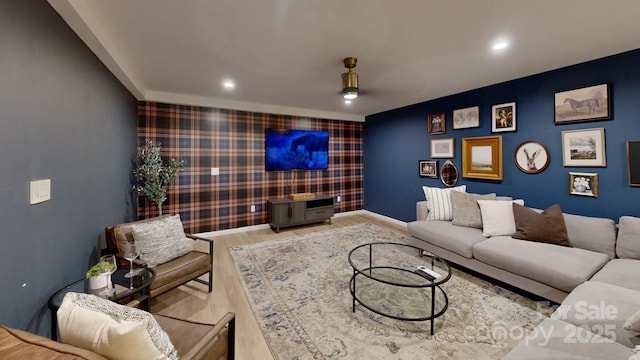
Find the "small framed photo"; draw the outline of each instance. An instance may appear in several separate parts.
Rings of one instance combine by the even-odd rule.
[[[567,167],[575,166],[578,167],[606,167],[605,137],[605,128],[593,128],[591,129],[585,129],[566,131],[562,131],[563,166]]]
[[[568,123],[611,119],[610,85],[605,83],[598,85],[581,88],[554,93],[554,121],[556,125]]]
[[[628,178],[628,182],[629,186],[640,186],[640,140],[633,141],[627,141],[627,160]]]
[[[462,138],[462,151],[463,177],[467,178],[471,178],[495,180],[503,180],[503,174],[502,139],[502,136],[487,136],[483,137]]]
[[[503,132],[516,131],[516,102],[509,102],[511,103],[506,103],[492,106],[492,132]]]
[[[446,125],[445,118],[445,112],[439,112],[433,113],[428,115],[428,134],[443,134],[446,132],[445,125]]]
[[[420,177],[427,177],[436,178],[438,177],[437,162],[438,161],[432,160],[420,160],[419,163],[419,173]]]
[[[594,197],[598,196],[598,173],[589,173],[569,172],[569,194],[576,195]]]
[[[447,138],[443,139],[430,139],[430,158],[454,158],[454,138]]]
[[[452,127],[455,131],[457,129],[474,128],[480,126],[480,117],[479,106],[475,106],[466,108],[454,110],[453,113]]]
[[[520,171],[530,174],[536,174],[545,170],[550,162],[550,155],[546,146],[539,142],[535,141],[527,141],[520,144],[516,149],[514,153],[514,162]]]

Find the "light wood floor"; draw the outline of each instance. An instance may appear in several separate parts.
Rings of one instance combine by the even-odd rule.
[[[214,323],[227,312],[236,312],[236,359],[243,360],[270,360],[274,359],[262,334],[235,270],[234,264],[227,247],[250,244],[363,223],[373,223],[409,235],[405,228],[368,215],[359,214],[336,217],[332,218],[332,224],[327,223],[281,230],[278,235],[269,229],[258,230],[215,237],[214,260],[213,291],[209,295],[205,286],[199,283],[191,282],[158,297],[153,300],[151,306],[153,312],[197,321]]]

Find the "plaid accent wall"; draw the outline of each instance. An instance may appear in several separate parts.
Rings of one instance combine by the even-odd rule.
[[[161,143],[163,157],[170,158],[180,156],[188,162],[184,172],[180,173],[176,183],[169,188],[167,201],[163,205],[163,213],[179,213],[187,232],[198,233],[267,223],[266,200],[273,198],[285,198],[291,193],[308,192],[341,197],[341,202],[335,204],[336,213],[363,209],[363,123],[357,122],[320,119],[201,107],[150,102],[138,102],[138,146],[142,146],[147,138]],[[264,171],[264,154],[265,132],[266,128],[317,130],[329,131],[329,165],[327,170],[297,171]],[[138,197],[138,219],[157,216],[156,207],[150,204],[146,198]],[[211,176],[212,167],[220,168],[220,176]],[[251,205],[255,205],[256,213],[249,212]]]

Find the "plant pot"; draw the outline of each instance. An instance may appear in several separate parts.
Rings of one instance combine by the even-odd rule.
[[[110,283],[111,279],[111,278],[110,274],[108,275],[101,275],[89,278],[89,289],[92,290],[96,290],[106,288],[109,281]]]

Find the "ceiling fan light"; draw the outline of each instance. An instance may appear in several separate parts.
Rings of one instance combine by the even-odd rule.
[[[342,92],[343,98],[351,100],[358,97],[358,75],[354,72],[350,68],[348,72],[342,74]]]

